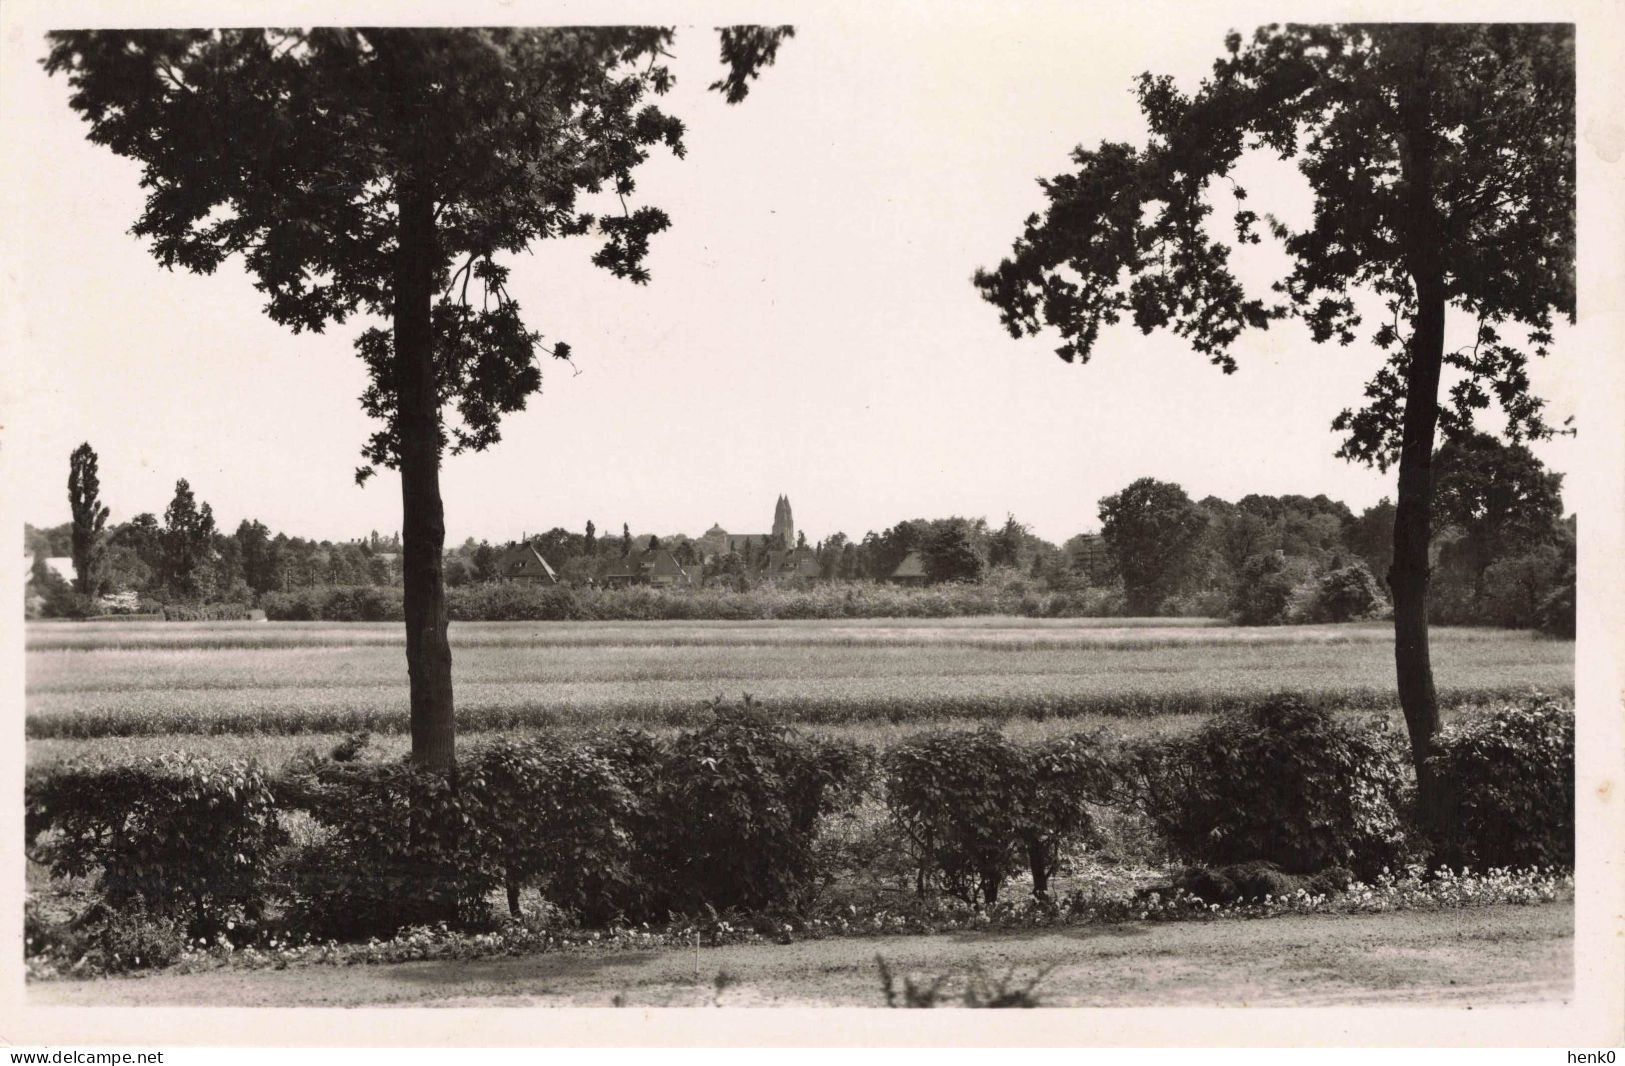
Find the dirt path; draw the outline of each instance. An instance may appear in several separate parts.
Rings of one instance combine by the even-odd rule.
[[[31,985],[28,996],[33,1005],[351,1006],[706,1006],[882,1006],[875,956],[883,955],[896,972],[926,977],[949,972],[964,975],[976,964],[995,978],[1014,965],[1018,983],[1046,965],[1055,967],[1038,989],[1043,1004],[1058,1006],[1430,1004],[1467,1006],[1565,1000],[1572,988],[1573,906],[1562,903],[1375,915],[1286,917],[1264,920],[1132,925],[1035,931],[833,940],[706,949],[696,953],[676,950],[344,967],[313,966],[281,971],[232,971]],[[715,986],[719,971],[731,979],[719,995]]]

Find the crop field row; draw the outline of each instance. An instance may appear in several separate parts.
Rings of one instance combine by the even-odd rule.
[[[1120,679],[1126,674],[1224,674],[1255,668],[1279,671],[1288,677],[1315,670],[1361,681],[1371,661],[1389,662],[1388,645],[1363,641],[1340,646],[1336,657],[1328,657],[1326,644],[1193,644],[1176,649],[1110,642],[1066,648],[1043,647],[1012,653],[1008,648],[886,644],[840,646],[771,644],[673,646],[668,644],[495,646],[477,645],[457,649],[453,665],[459,683],[535,685],[709,681],[736,683],[781,679],[836,679],[1045,675]],[[210,689],[365,688],[402,684],[405,680],[404,652],[398,647],[363,645],[354,647],[261,648],[40,651],[30,653],[29,693],[43,697],[48,694]],[[1496,644],[1465,642],[1452,649],[1450,667],[1481,679],[1486,671],[1543,670],[1552,661],[1552,643],[1534,639]]]
[[[1108,646],[1181,647],[1196,645],[1339,645],[1355,643],[1392,644],[1392,627],[1385,623],[1249,628],[1222,625],[1206,619],[1036,619],[993,617],[919,620],[880,619],[738,622],[554,622],[454,623],[449,630],[454,650],[483,647],[518,648],[667,646],[671,647],[832,646],[972,647],[1016,651]],[[252,623],[55,623],[30,623],[26,635],[26,651],[145,651],[159,649],[213,651],[234,649],[404,647],[401,623]],[[1438,629],[1436,639],[1457,643],[1496,643],[1533,639],[1527,634],[1484,629]]]
[[[988,625],[859,627],[839,624],[684,627],[737,642],[677,646],[665,640],[607,641],[620,624],[558,626],[603,641],[551,642],[554,626],[457,626],[466,639],[454,654],[459,728],[465,732],[628,725],[671,727],[704,720],[706,699],[750,693],[781,719],[809,725],[897,724],[911,727],[951,720],[998,722],[1135,718],[1205,714],[1288,691],[1337,710],[1389,710],[1395,706],[1391,636],[1378,626],[1258,630],[1173,626],[1165,629],[1202,637],[1184,643],[1134,644],[1121,639],[1136,627]],[[259,648],[129,647],[117,631],[103,647],[30,647],[27,736],[38,739],[180,735],[402,733],[407,729],[405,668],[401,649],[372,639],[383,631],[346,625],[356,644],[292,646],[268,638]],[[1440,696],[1448,707],[1493,700],[1537,688],[1572,693],[1572,644],[1486,630],[1439,630],[1434,646]],[[1037,632],[1073,641],[1068,648],[965,646],[935,640],[941,632],[1025,637]],[[905,633],[913,643],[890,640],[843,644],[822,639],[852,630]],[[279,639],[283,627],[262,625],[247,632]],[[528,645],[516,641],[524,632],[545,634]]]

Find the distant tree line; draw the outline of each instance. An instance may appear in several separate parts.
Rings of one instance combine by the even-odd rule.
[[[840,532],[801,547],[812,554],[820,581],[885,582],[911,553],[918,553],[925,583],[1021,583],[1044,591],[1110,590],[1124,614],[1222,617],[1250,625],[1349,620],[1382,615],[1391,608],[1385,580],[1392,561],[1393,504],[1387,498],[1359,513],[1327,497],[1247,495],[1234,502],[1211,496],[1194,501],[1177,485],[1145,477],[1098,501],[1099,533],[1079,534],[1059,546],[1038,536],[1011,514],[996,528],[982,518],[909,519],[855,540]],[[35,558],[31,582],[48,617],[207,602],[257,605],[266,594],[316,588],[401,586],[401,539],[375,532],[350,541],[316,541],[273,532],[261,521],[244,519],[231,533],[217,529],[212,509],[181,479],[161,518],[149,511],[108,526],[108,508],[100,500],[95,453],[85,444],[70,459],[69,493],[74,520],[52,528],[25,527],[26,551]],[[1446,624],[1489,624],[1573,634],[1576,520],[1562,511],[1561,475],[1548,471],[1527,448],[1478,435],[1441,446],[1435,459],[1440,526],[1434,539],[1432,620]],[[596,585],[630,557],[650,549],[667,549],[684,566],[702,562],[699,545],[686,535],[633,535],[625,522],[619,536],[600,537],[592,520],[579,533],[557,527],[527,539],[567,585]],[[518,544],[469,539],[445,552],[445,581],[454,588],[497,582],[503,553]],[[750,542],[743,551],[703,559],[706,584],[742,592],[756,587],[767,547]],[[45,567],[44,558],[72,556],[77,579],[71,584]]]
[[[1244,624],[1329,621],[1375,616],[1391,608],[1386,579],[1392,564],[1394,504],[1386,498],[1358,514],[1326,497],[1248,495],[1233,503],[1211,496],[1195,502],[1178,486],[1144,478],[1101,501],[1102,537],[1131,614],[1191,614],[1223,616]],[[1441,446],[1435,458],[1437,528],[1433,539],[1431,620],[1443,624],[1488,624],[1573,634],[1577,519],[1562,512],[1561,475],[1548,471],[1528,449],[1479,434]]]
[[[36,560],[31,570],[32,590],[43,597],[42,613],[60,616],[176,604],[223,603],[253,604],[265,593],[317,586],[400,585],[399,535],[382,536],[375,531],[354,541],[318,541],[272,532],[262,521],[244,519],[232,533],[218,530],[211,505],[198,500],[186,479],[177,480],[174,493],[161,518],[148,511],[124,521],[108,525],[109,508],[100,501],[96,453],[86,444],[75,451],[71,461],[69,491],[73,520],[56,527],[25,526],[25,552]],[[71,555],[76,577],[71,586],[44,566],[43,559]]]

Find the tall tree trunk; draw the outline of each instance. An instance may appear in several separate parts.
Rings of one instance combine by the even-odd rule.
[[[410,182],[403,182],[399,203],[399,227],[393,331],[403,514],[402,537],[405,621],[411,712],[412,761],[417,765],[449,771],[455,767],[454,709],[447,613],[443,578],[444,516],[439,481],[441,443],[431,310],[436,258],[432,199]]]
[[[1050,856],[1048,850],[1036,835],[1029,835],[1025,842],[1032,879],[1034,897],[1041,900],[1048,900],[1049,894]]]
[[[1409,348],[1394,530],[1394,552],[1388,578],[1393,597],[1397,686],[1416,769],[1420,813],[1427,828],[1437,828],[1439,805],[1436,783],[1427,763],[1440,722],[1429,649],[1428,604],[1433,483],[1432,466],[1443,350],[1446,301],[1444,282],[1445,231],[1434,202],[1434,155],[1432,143],[1429,57],[1432,29],[1425,25],[1419,29],[1415,71],[1398,92],[1398,108],[1402,124],[1401,171],[1405,186],[1404,230],[1409,240],[1407,256],[1416,305]]]
[[[1394,554],[1388,578],[1394,601],[1395,657],[1399,698],[1404,714],[1417,774],[1419,803],[1425,822],[1432,827],[1437,808],[1436,786],[1426,761],[1440,722],[1429,649],[1428,602],[1432,513],[1432,462],[1442,358],[1445,309],[1441,282],[1418,283],[1418,306],[1411,343],[1394,530]]]

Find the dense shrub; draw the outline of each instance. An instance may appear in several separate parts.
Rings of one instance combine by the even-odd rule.
[[[171,915],[153,915],[137,902],[120,911],[99,903],[84,914],[70,920],[52,921],[30,899],[24,906],[24,952],[29,960],[48,960],[85,976],[110,974],[169,966],[180,958],[189,945],[187,922]]]
[[[1217,868],[1194,866],[1179,871],[1169,883],[1142,890],[1142,897],[1154,892],[1165,896],[1176,891],[1188,894],[1207,904],[1228,904],[1245,902],[1284,901],[1303,891],[1315,897],[1343,891],[1354,881],[1353,872],[1343,867],[1330,867],[1313,875],[1299,875],[1282,872],[1274,863],[1256,860]]]
[[[511,620],[516,621],[563,621],[583,618],[575,592],[566,586],[541,586],[520,582],[499,582],[451,588],[447,590],[447,611],[451,621]]]
[[[1313,873],[1329,866],[1348,866],[1365,876],[1403,857],[1405,845],[1401,821],[1405,759],[1404,743],[1385,723],[1357,724],[1339,721],[1332,712],[1285,696],[1244,710],[1222,714],[1189,734],[1153,738],[1130,745],[1122,764],[1126,795],[1149,816],[1175,853],[1189,861],[1216,866],[1258,860],[1272,861],[1289,873]]]
[[[1082,839],[1093,837],[1095,828],[1088,804],[1106,801],[1113,784],[1113,762],[1107,755],[1102,734],[1075,734],[1021,746],[1022,772],[1014,783],[1018,786],[1020,806],[1019,830],[1036,896],[1047,897],[1050,877],[1057,872],[1066,847]]]
[[[1518,555],[1498,560],[1487,567],[1482,576],[1482,612],[1487,622],[1510,628],[1536,628],[1540,621],[1542,603],[1562,586],[1573,559],[1572,551],[1565,553],[1558,545],[1538,545]]]
[[[1244,563],[1230,599],[1230,618],[1238,624],[1252,626],[1287,624],[1292,621],[1294,603],[1301,586],[1308,586],[1310,579],[1302,560],[1285,558],[1273,551],[1250,556]]]
[[[1314,587],[1314,615],[1321,620],[1338,623],[1372,617],[1387,607],[1387,598],[1380,583],[1363,561],[1358,561],[1350,565],[1328,571],[1317,580]]]
[[[968,902],[995,903],[1003,881],[1026,864],[1033,877],[1034,894],[1044,896],[1065,847],[1088,834],[1092,826],[1087,803],[1100,800],[1111,783],[1110,766],[1097,741],[1085,736],[1061,737],[1031,745],[1019,745],[986,728],[976,731],[940,731],[909,737],[885,756],[887,807],[910,841],[919,864],[918,887],[923,888],[928,878],[938,878],[949,893]]]
[[[1536,624],[1541,631],[1552,636],[1574,640],[1576,633],[1576,569],[1571,565],[1567,569],[1555,588],[1542,600],[1537,611]]]
[[[639,802],[610,761],[583,744],[542,741],[508,742],[488,746],[467,760],[458,786],[478,808],[478,819],[486,827],[485,842],[504,877],[511,915],[519,915],[519,889],[526,884],[537,884],[545,900],[591,923],[602,924],[618,914],[635,910],[645,891],[638,882],[633,830],[641,813]]]
[[[248,620],[253,617],[253,608],[244,603],[174,604],[164,604],[161,614],[166,621],[188,622],[211,621],[237,621]]]
[[[31,566],[24,597],[26,617],[61,618],[83,618],[98,613],[96,603],[78,594],[71,583],[46,565],[43,559],[36,557]]]
[[[404,619],[403,592],[399,587],[368,586],[331,586],[300,588],[284,592],[267,593],[261,600],[267,619],[274,621],[400,621]]]
[[[260,768],[253,762],[213,761],[185,753],[171,753],[122,765],[68,765],[30,774],[26,787],[26,835],[34,857],[59,877],[92,876],[106,905],[116,911],[144,910],[156,918],[178,918],[193,935],[213,936],[226,926],[255,921],[261,916],[269,870],[276,850],[286,839],[276,814],[275,799]]]
[[[1178,594],[1167,598],[1163,601],[1160,613],[1169,617],[1203,618],[1209,619],[1226,617],[1230,612],[1232,596],[1223,589],[1209,589]]]
[[[936,876],[950,894],[967,901],[995,902],[1001,884],[1021,866],[1017,845],[1018,813],[1007,792],[1008,783],[1019,774],[1020,754],[1012,743],[990,727],[975,731],[935,731],[906,738],[885,755],[886,801],[892,815],[910,837],[919,865],[919,888],[923,889],[929,876]]]
[[[1435,859],[1449,865],[1479,868],[1542,865],[1573,866],[1575,850],[1574,714],[1571,710],[1544,696],[1520,705],[1503,706],[1484,713],[1468,715],[1448,726],[1435,738],[1431,763],[1441,788],[1442,807]]]
[[[443,922],[460,927],[478,926],[490,918],[486,896],[501,882],[500,853],[492,842],[479,797],[442,774],[401,763],[324,763],[300,766],[277,784],[284,805],[309,813],[321,837],[294,855],[287,873],[293,926],[316,936],[351,939],[390,935],[402,927]]]
[[[702,907],[759,910],[794,908],[805,903],[818,878],[816,840],[820,820],[862,787],[866,754],[854,744],[805,737],[777,724],[747,699],[741,705],[712,704],[713,720],[704,727],[678,735],[660,761],[650,800],[653,838],[643,843],[665,875],[656,898],[668,909],[693,913]]]

